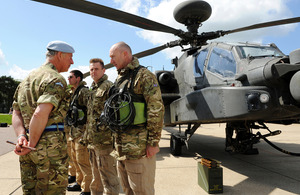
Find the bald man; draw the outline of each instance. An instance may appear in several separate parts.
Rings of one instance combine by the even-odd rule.
[[[117,68],[118,76],[115,82],[115,87],[121,89],[127,89],[132,97],[131,99],[138,100],[138,104],[141,106],[135,108],[135,113],[140,113],[135,115],[133,122],[126,127],[120,127],[120,130],[116,130],[114,134],[115,138],[115,149],[112,154],[117,160],[117,166],[123,189],[126,194],[133,194],[154,195],[154,189],[156,162],[156,153],[159,152],[159,144],[163,124],[164,108],[160,88],[155,75],[146,68],[139,65],[139,62],[137,58],[132,56],[131,48],[125,42],[119,42],[111,47],[110,52],[111,63]],[[135,118],[139,115],[139,119]]]

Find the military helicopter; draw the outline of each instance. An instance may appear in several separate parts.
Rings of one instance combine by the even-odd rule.
[[[223,30],[198,33],[198,27],[211,16],[212,8],[207,2],[200,0],[189,0],[181,3],[174,9],[174,17],[177,22],[184,24],[187,28],[186,32],[151,20],[94,3],[82,0],[32,0],[101,17],[148,30],[170,33],[176,35],[179,39],[134,55],[139,58],[151,55],[164,49],[181,45],[183,54],[180,58],[176,57],[172,60],[174,71],[156,71],[155,73],[159,82],[166,111],[165,110],[164,126],[188,125],[184,133],[180,132],[171,135],[170,143],[171,153],[175,155],[180,155],[182,146],[186,144],[201,124],[210,123],[226,123],[226,150],[246,154],[258,154],[258,150],[252,146],[262,138],[267,141],[266,137],[280,134],[281,130],[271,131],[264,123],[291,124],[299,120],[300,116],[300,62],[300,49],[292,51],[289,56],[284,55],[275,44],[263,45],[244,43],[207,42],[219,37],[238,32],[274,26],[300,22],[300,17],[286,19],[256,24],[231,30]],[[269,132],[264,135],[252,132],[253,129],[265,129]],[[111,63],[107,64],[106,69],[112,67]],[[182,47],[189,44],[187,49]],[[90,75],[86,72],[85,76]]]

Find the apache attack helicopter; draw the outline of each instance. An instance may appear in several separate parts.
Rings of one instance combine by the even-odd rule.
[[[175,155],[180,155],[182,146],[189,140],[201,124],[208,123],[226,123],[226,150],[236,152],[248,154],[258,154],[257,149],[252,146],[262,138],[269,143],[266,137],[280,134],[281,130],[271,131],[264,123],[292,124],[300,119],[300,49],[293,51],[287,56],[283,54],[275,44],[263,45],[244,43],[238,43],[232,44],[220,42],[207,42],[219,37],[238,32],[280,25],[300,22],[300,17],[286,19],[256,24],[231,30],[223,30],[198,33],[198,29],[210,16],[212,11],[211,7],[207,2],[199,0],[191,0],[180,3],[174,10],[174,16],[177,22],[184,24],[187,28],[186,32],[138,16],[83,0],[33,0],[40,2],[57,6],[93,15],[127,24],[147,30],[169,33],[176,35],[179,39],[134,55],[139,58],[151,55],[164,49],[181,45],[183,53],[181,57],[173,59],[174,71],[155,71],[159,82],[166,111],[164,121],[165,126],[187,125],[185,132],[171,135],[170,143],[171,153]],[[269,134],[252,133],[253,129],[267,129]],[[112,67],[109,63],[105,69]],[[184,49],[183,45],[190,45]],[[85,76],[90,75],[86,72]]]

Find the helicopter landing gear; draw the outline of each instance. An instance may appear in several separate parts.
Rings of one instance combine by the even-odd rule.
[[[180,156],[182,152],[182,146],[185,145],[188,149],[188,140],[189,140],[200,125],[200,123],[196,123],[192,128],[190,123],[189,125],[188,123],[188,129],[185,130],[185,134],[183,137],[181,134],[181,127],[179,124],[179,133],[173,134],[171,134],[170,143],[170,151],[172,155],[176,156]]]
[[[182,152],[182,148],[183,142],[181,139],[183,139],[179,136],[181,135],[178,135],[172,134],[170,140],[170,151],[172,155],[176,156],[180,156]]]

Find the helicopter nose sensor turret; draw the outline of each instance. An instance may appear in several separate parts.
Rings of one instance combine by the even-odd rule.
[[[211,7],[207,2],[198,0],[190,0],[181,3],[175,7],[173,14],[174,17],[177,22],[181,23],[186,25],[189,31],[189,32],[196,33],[198,29],[202,22],[206,21],[211,15],[212,11]]]

